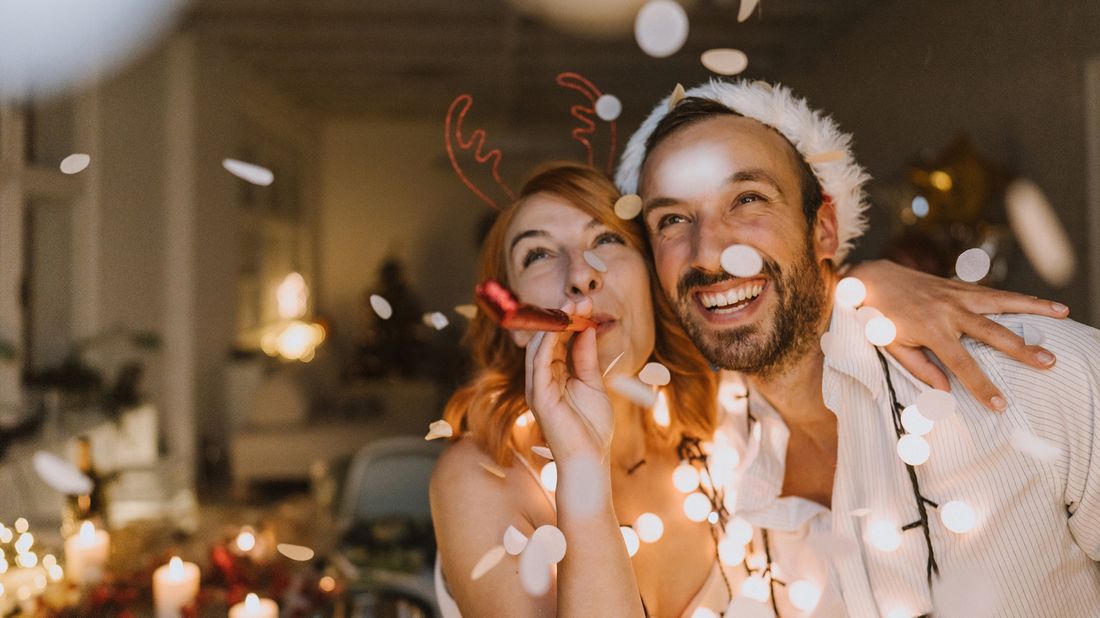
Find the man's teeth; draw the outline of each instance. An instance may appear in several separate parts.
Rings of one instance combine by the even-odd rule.
[[[705,293],[700,295],[700,299],[704,307],[708,309],[723,308],[756,298],[761,292],[764,286],[763,282],[758,282],[739,286],[722,293]]]

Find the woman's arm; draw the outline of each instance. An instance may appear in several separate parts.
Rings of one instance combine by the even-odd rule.
[[[991,409],[1003,410],[1007,404],[1002,393],[994,386],[971,355],[967,353],[960,340],[964,335],[980,341],[1025,364],[1040,369],[1052,368],[1056,360],[1053,354],[1038,345],[1027,345],[1022,338],[982,314],[1027,313],[1061,319],[1068,316],[1069,310],[1063,305],[1034,297],[942,278],[912,270],[886,260],[874,260],[855,265],[847,274],[863,281],[868,289],[864,304],[878,308],[896,324],[898,336],[887,350],[914,375],[935,388],[949,390],[947,376],[925,355],[925,348],[935,354],[947,369],[953,373],[975,397]]]

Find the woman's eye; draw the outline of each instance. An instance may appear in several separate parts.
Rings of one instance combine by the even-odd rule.
[[[524,257],[522,263],[525,268],[534,262],[549,256],[549,253],[543,249],[532,249],[527,252]]]
[[[682,223],[687,221],[687,219],[681,215],[677,214],[669,214],[661,217],[657,223],[657,229],[662,230],[671,225]]]
[[[610,243],[625,244],[623,237],[616,233],[612,232],[605,232],[596,237],[595,245],[598,246]]]

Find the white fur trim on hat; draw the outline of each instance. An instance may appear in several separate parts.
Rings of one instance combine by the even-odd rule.
[[[840,131],[834,121],[820,112],[812,110],[804,99],[795,97],[787,87],[761,82],[712,80],[687,91],[685,96],[707,99],[721,103],[740,115],[754,119],[777,130],[790,141],[815,173],[824,191],[833,201],[836,207],[839,243],[835,262],[842,262],[867,227],[865,212],[867,208],[863,186],[870,178],[857,163],[851,151],[851,136]],[[623,194],[636,193],[647,140],[663,117],[669,112],[667,96],[654,109],[630,139],[622,155],[615,180]]]

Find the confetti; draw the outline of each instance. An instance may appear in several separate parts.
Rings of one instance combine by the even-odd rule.
[[[313,559],[315,555],[314,550],[308,547],[285,543],[281,543],[276,546],[278,552],[289,559],[301,562],[306,562]]]
[[[372,294],[369,299],[370,305],[379,318],[386,320],[390,319],[392,317],[393,311],[389,302],[381,296],[376,294]]]
[[[744,22],[750,17],[757,6],[760,0],[741,0],[737,18],[738,22]]]
[[[1018,451],[1041,462],[1049,463],[1054,461],[1062,454],[1059,446],[1039,437],[1024,429],[1018,427],[1013,429],[1010,438],[1010,445]]]
[[[682,84],[677,83],[668,101],[668,111],[672,111],[686,96],[686,92]]]
[[[510,555],[517,555],[521,554],[527,545],[528,539],[525,535],[509,524],[504,534],[503,541],[503,545],[506,551]]]
[[[622,358],[625,354],[626,351],[622,352],[613,359],[604,370],[602,374],[602,377],[606,378],[607,376]]]
[[[548,563],[555,564],[559,562],[564,558],[567,546],[565,536],[556,526],[550,525],[544,525],[537,528],[532,535],[529,544],[541,546],[545,553],[545,558]]]
[[[482,556],[475,565],[471,572],[470,579],[475,581],[479,579],[499,564],[506,554],[506,550],[504,546],[495,546]]]
[[[867,516],[871,513],[871,509],[865,507],[861,508],[853,509],[850,513],[851,516],[859,518]]]
[[[443,420],[437,420],[430,424],[428,433],[425,437],[425,440],[432,440],[441,438],[445,438],[453,436],[453,429],[447,421]]]
[[[739,277],[751,277],[759,274],[763,267],[763,260],[758,251],[747,245],[737,244],[728,247],[721,253],[720,262],[723,269],[730,274]]]
[[[968,282],[977,282],[981,280],[988,274],[990,267],[990,255],[980,248],[972,248],[961,253],[958,257],[956,263],[956,273],[959,279]]]
[[[611,378],[607,385],[613,390],[624,397],[644,407],[649,408],[653,406],[657,400],[657,396],[653,389],[639,380],[630,376],[617,375]]]
[[[812,165],[817,164],[822,164],[838,162],[844,159],[845,155],[844,151],[835,150],[816,153],[805,158],[806,162]]]
[[[636,17],[634,27],[635,37],[638,45],[647,55],[657,58],[667,57],[677,52],[682,47],[688,36],[689,24],[687,15],[682,6],[673,0],[650,0],[639,11]]]
[[[582,255],[586,263],[596,270],[602,273],[606,273],[608,269],[606,265],[598,255],[591,251],[584,251]]]
[[[79,153],[75,153],[64,158],[60,163],[59,168],[62,173],[69,175],[77,174],[83,171],[89,166],[91,159],[88,154]]]
[[[596,99],[595,110],[598,117],[603,120],[609,122],[616,120],[620,116],[622,109],[622,103],[615,95],[605,94]]]
[[[636,554],[640,547],[640,539],[634,530],[630,527],[625,525],[620,527],[620,531],[627,549],[629,557],[633,557]]]
[[[268,186],[272,184],[274,179],[274,174],[267,168],[254,164],[234,159],[228,158],[222,161],[223,168],[235,176],[252,184],[259,186]]]
[[[1072,244],[1067,233],[1053,207],[1039,186],[1031,180],[1021,178],[1013,181],[1005,191],[1006,212],[1009,224],[1021,246],[1023,252],[1043,280],[1052,286],[1061,287],[1071,280],[1076,269],[1076,259]]]
[[[1045,338],[1042,330],[1026,322],[1023,326],[1023,337],[1026,345],[1041,345]]]
[[[549,492],[555,492],[557,488],[557,470],[556,463],[552,461],[543,466],[540,472],[540,482],[544,488]]]
[[[955,414],[956,405],[956,401],[954,397],[951,393],[935,389],[927,389],[920,394],[917,398],[915,404],[923,417],[936,422],[946,419]]]
[[[660,517],[656,514],[647,512],[642,514],[635,520],[633,528],[642,542],[651,543],[657,542],[663,536],[664,530],[664,524]]]
[[[820,346],[822,351],[826,357],[835,358],[839,356],[836,352],[840,346],[837,345],[836,335],[830,332],[825,332],[820,339]]]
[[[666,396],[663,391],[659,391],[652,409],[652,417],[654,421],[658,426],[666,428],[670,426],[671,422],[670,412]]]
[[[733,76],[742,72],[748,67],[748,59],[746,54],[740,50],[727,48],[717,48],[705,51],[700,57],[700,61],[706,69],[714,73],[725,76]]]
[[[642,369],[639,374],[639,380],[645,384],[653,386],[663,386],[669,384],[671,380],[671,375],[669,369],[662,364],[657,362],[648,362]]]
[[[860,306],[866,298],[866,288],[862,281],[854,277],[845,277],[839,281],[836,287],[835,298],[840,305],[851,308],[855,308]]]
[[[441,330],[445,328],[449,325],[449,321],[443,313],[437,312],[432,312],[430,313],[426,313],[422,316],[422,320],[425,325],[436,329],[437,330]]]
[[[93,489],[93,482],[74,465],[70,462],[46,451],[37,451],[32,458],[33,467],[41,479],[53,489],[64,495],[88,495]]]
[[[459,305],[454,308],[455,312],[461,316],[469,320],[473,320],[477,314],[477,305],[467,304],[465,305]]]
[[[529,595],[538,597],[544,595],[550,588],[552,576],[549,562],[546,558],[546,551],[541,545],[530,543],[520,557],[519,574],[522,587]]]
[[[635,218],[642,210],[642,200],[638,195],[632,194],[628,194],[620,197],[616,202],[614,206],[614,211],[617,217],[624,220],[630,220]]]
[[[869,320],[865,327],[865,336],[873,345],[882,347],[890,345],[896,337],[897,333],[896,326],[890,319],[884,316],[880,316]]]
[[[503,480],[506,477],[505,472],[498,467],[494,465],[484,462],[479,462],[479,465],[485,470],[491,474]]]
[[[906,432],[913,435],[922,436],[927,434],[934,428],[934,422],[921,414],[917,406],[913,405],[904,408],[901,415],[901,423]]]
[[[531,448],[532,452],[541,457],[552,461],[554,459],[551,451],[548,447],[535,445]]]

